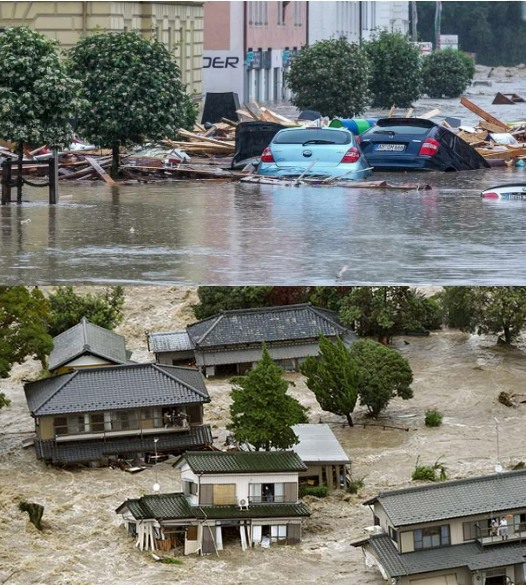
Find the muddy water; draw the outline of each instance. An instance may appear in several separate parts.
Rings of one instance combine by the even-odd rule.
[[[524,353],[519,349],[505,349],[495,344],[495,339],[447,331],[424,338],[400,338],[395,342],[414,370],[414,400],[395,400],[381,419],[373,424],[360,406],[355,410],[355,428],[348,428],[341,418],[322,412],[297,373],[287,376],[295,385],[290,392],[310,408],[310,421],[329,423],[353,462],[353,476],[364,478],[365,488],[359,496],[334,495],[326,500],[309,499],[312,515],[306,525],[301,546],[243,551],[233,542],[217,557],[183,557],[181,566],[155,563],[149,555],[136,549],[113,511],[125,499],[152,492],[152,484],[158,481],[163,491],[177,490],[180,486],[169,461],[133,475],[110,469],[59,470],[36,462],[33,449],[21,449],[21,441],[32,428],[22,391],[21,380],[38,372],[36,363],[17,367],[11,380],[0,382],[0,388],[14,401],[0,413],[0,581],[14,585],[91,585],[98,582],[119,585],[144,581],[156,585],[175,580],[181,583],[212,582],[217,585],[280,582],[285,584],[318,583],[381,585],[381,576],[364,568],[360,552],[348,543],[364,536],[364,527],[372,524],[371,512],[360,503],[380,490],[407,486],[417,458],[426,465],[441,459],[451,478],[491,473],[498,458],[506,469],[525,459],[526,438],[523,431],[526,404],[511,410],[495,400],[501,390],[526,395]],[[134,330],[137,336],[129,341],[136,357],[149,358],[141,333],[141,307],[152,305],[152,316],[146,326],[154,330],[169,329],[187,321],[188,313],[181,309],[180,298],[191,299],[194,291],[163,289],[165,303],[160,305],[159,290],[136,289],[134,302],[127,298],[127,311],[133,314],[125,326],[130,336]],[[208,381],[212,401],[204,415],[211,422],[217,446],[224,440],[230,389],[228,379]],[[44,530],[40,534],[16,508],[21,498],[45,505]],[[425,410],[435,406],[444,413],[444,424],[438,429],[425,428],[423,421]]]

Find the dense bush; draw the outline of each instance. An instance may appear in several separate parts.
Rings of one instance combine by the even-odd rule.
[[[443,415],[436,409],[430,409],[426,411],[425,418],[425,425],[429,427],[436,427],[441,426],[443,419]]]
[[[417,459],[414,470],[412,474],[412,480],[433,481],[442,481],[447,479],[447,474],[445,466],[438,460],[432,465],[423,465],[419,463],[419,459]]]
[[[362,114],[369,103],[370,64],[366,52],[356,44],[350,43],[343,38],[320,41],[304,48],[292,60],[289,71],[285,77],[285,82],[293,94],[290,102],[299,109],[313,109],[319,111],[323,116],[348,118]]]
[[[322,498],[327,497],[328,493],[328,486],[312,486],[304,485],[300,487],[299,494],[301,498],[307,495],[316,496],[314,497]]]
[[[352,494],[356,494],[363,488],[365,484],[363,478],[359,478],[357,479],[352,479],[349,483],[348,487],[347,488],[347,492]]]
[[[420,97],[421,77],[421,59],[419,49],[405,36],[398,32],[391,32],[384,30],[375,35],[372,40],[366,43],[365,47],[371,63],[372,78],[370,88],[372,95],[372,105],[379,107],[390,107],[394,105],[401,107],[407,107]]]
[[[475,70],[473,62],[469,57],[460,52],[453,49],[447,49],[435,52],[424,58],[422,68],[422,91],[432,98],[453,98],[458,97],[463,93],[470,83],[473,78]]]

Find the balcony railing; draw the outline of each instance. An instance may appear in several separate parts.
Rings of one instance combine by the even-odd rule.
[[[166,421],[160,426],[155,426],[155,424],[161,422],[160,419],[154,419],[154,426],[149,425],[148,427],[143,427],[141,423],[136,427],[123,429],[123,428],[102,429],[102,425],[97,424],[85,430],[72,433],[67,433],[67,427],[55,427],[55,441],[60,442],[79,440],[114,438],[123,436],[138,435],[158,435],[178,432],[189,431],[190,425],[186,419],[178,419],[171,421]]]
[[[500,544],[505,543],[526,541],[526,523],[522,522],[508,522],[507,526],[504,528],[500,526],[488,529],[479,529],[478,534],[476,539],[482,546]]]
[[[268,494],[270,495],[256,496],[249,496],[249,503],[252,504],[281,503],[283,503],[286,501],[284,495],[276,495]]]

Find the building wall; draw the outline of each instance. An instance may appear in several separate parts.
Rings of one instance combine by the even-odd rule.
[[[181,70],[182,81],[187,85],[188,94],[202,94],[203,24],[203,1],[189,1],[175,2],[108,2],[104,1],[68,2],[51,2],[47,1],[35,2],[0,2],[0,27],[26,25],[58,41],[64,49],[69,49],[83,37],[98,31],[112,32],[137,31],[147,38],[154,37],[161,41],[173,54]]]
[[[52,373],[58,374],[62,374],[70,371],[73,369],[96,367],[104,366],[115,365],[114,363],[92,355],[84,355],[73,360],[62,366]]]

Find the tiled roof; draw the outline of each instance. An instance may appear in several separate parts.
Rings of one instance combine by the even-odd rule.
[[[35,448],[38,458],[51,462],[56,465],[63,465],[77,463],[86,463],[92,461],[97,461],[118,454],[129,454],[153,452],[155,448],[153,441],[154,435],[142,436],[133,435],[124,437],[87,440],[56,443],[54,440],[36,441]],[[191,426],[188,432],[163,433],[155,436],[158,440],[156,447],[157,453],[176,452],[183,452],[189,449],[193,450],[210,447],[213,442],[210,425],[205,425]]]
[[[523,563],[526,552],[526,545],[519,543],[502,544],[484,548],[474,542],[400,554],[387,534],[371,536],[362,546],[377,558],[380,563],[392,578],[402,576],[465,567],[472,571]]]
[[[378,502],[382,505],[393,525],[397,527],[458,517],[503,511],[526,507],[526,469],[487,476],[442,482],[430,485],[385,492],[364,503],[368,505]]]
[[[161,352],[184,351],[189,351],[193,349],[193,345],[186,331],[182,331],[180,332],[166,332],[152,333],[148,335],[149,340],[150,350],[155,353]]]
[[[161,494],[145,495],[138,499],[129,499],[116,509],[116,513],[121,513],[127,508],[132,515],[138,520],[143,519],[153,519],[164,520],[178,518],[188,518],[192,517],[191,509],[184,494],[180,493],[170,493],[166,494]]]
[[[143,496],[139,499],[129,499],[116,509],[116,513],[122,513],[126,509],[137,519],[156,519],[160,520],[175,519],[188,519],[192,518],[201,519],[263,518],[279,518],[302,517],[310,516],[310,511],[303,503],[295,504],[279,504],[251,506],[247,509],[241,509],[237,506],[208,506],[204,507],[198,506],[190,507],[183,493],[174,493],[170,494],[160,494]]]
[[[349,331],[340,324],[336,313],[331,311],[314,307],[308,304],[240,310],[226,311],[186,327],[191,341],[197,349],[252,343],[288,341],[311,339],[318,339],[321,334],[328,336],[344,335]]]
[[[211,452],[186,452],[184,458],[194,473],[210,474],[247,473],[284,472],[305,471],[307,468],[297,454],[291,451],[249,452],[242,451],[236,452],[211,451]]]
[[[63,375],[28,383],[24,387],[29,408],[33,416],[80,413],[179,404],[205,403],[210,401],[202,374],[198,370],[171,366],[159,366],[155,364],[131,364],[127,365],[82,369]]]
[[[92,354],[116,364],[122,364],[127,362],[127,357],[124,337],[105,328],[92,324],[84,317],[78,324],[60,334],[53,339],[53,349],[49,358],[49,369],[52,371],[78,357],[87,353]]]

